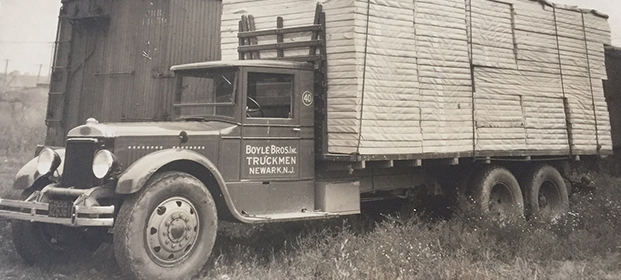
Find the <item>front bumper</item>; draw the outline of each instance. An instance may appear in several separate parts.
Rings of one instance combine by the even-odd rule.
[[[83,190],[59,188],[54,185],[49,185],[42,190],[35,192],[24,201],[3,199],[0,199],[0,217],[37,222],[65,225],[74,227],[89,226],[111,227],[114,223],[115,205],[105,206],[93,205],[92,201],[96,200],[97,197],[110,192],[104,187],[96,187],[91,189]],[[50,194],[72,195],[77,196],[70,210],[70,217],[64,218],[50,216],[50,204],[46,201]]]

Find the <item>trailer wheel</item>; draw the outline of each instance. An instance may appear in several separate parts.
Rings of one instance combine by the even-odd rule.
[[[27,264],[34,265],[56,263],[58,264],[67,262],[73,258],[77,259],[90,256],[98,247],[86,243],[79,229],[60,225],[26,221],[24,220],[11,220],[12,240],[17,252]],[[23,200],[31,194],[31,190],[25,190],[22,194]]]
[[[541,164],[533,167],[526,171],[524,175],[520,180],[520,184],[523,188],[525,203],[525,207],[527,216],[548,220],[554,219],[566,212],[569,208],[568,190],[562,176],[557,169],[549,165]]]
[[[510,171],[503,167],[499,166],[487,166],[478,172],[472,181],[470,194],[481,214],[488,216],[496,220],[504,220],[516,217],[523,217],[524,209],[523,197],[517,180]]]
[[[217,228],[217,214],[214,200],[205,186],[196,178],[188,174],[180,172],[164,172],[153,176],[141,191],[125,200],[120,208],[115,224],[113,240],[115,256],[119,265],[125,273],[138,279],[187,279],[195,275],[206,263],[213,247],[215,240]]]

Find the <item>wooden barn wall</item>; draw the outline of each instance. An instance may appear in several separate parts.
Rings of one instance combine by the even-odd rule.
[[[604,82],[604,90],[610,116],[610,121],[612,129],[612,137],[615,153],[621,152],[621,48],[609,47],[606,50],[605,61],[608,79],[608,80]]]
[[[66,132],[72,128],[83,123],[87,118],[94,117],[101,122],[136,121],[158,121],[171,119],[174,79],[170,67],[177,64],[220,59],[220,35],[221,1],[217,0],[82,0],[80,1],[64,1],[60,19],[62,25],[54,67],[61,69],[66,64],[66,74],[53,81],[51,87],[58,89],[55,97],[50,97],[49,119],[55,118],[61,121],[48,122],[48,134],[46,144],[62,145]]]

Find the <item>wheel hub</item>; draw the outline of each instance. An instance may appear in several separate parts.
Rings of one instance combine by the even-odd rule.
[[[199,233],[199,220],[195,207],[188,199],[181,197],[172,197],[160,203],[151,214],[146,232],[150,255],[156,261],[163,265],[172,264],[181,260],[188,256],[190,251],[195,244]]]
[[[177,241],[183,238],[186,234],[186,228],[187,226],[185,221],[178,219],[172,221],[170,226],[169,229],[169,238],[173,241]]]
[[[563,211],[562,199],[561,198],[562,196],[558,185],[552,181],[544,181],[538,191],[538,203],[540,214],[549,215],[560,215]]]
[[[489,211],[494,217],[502,219],[506,218],[511,212],[513,208],[513,201],[514,199],[511,194],[507,185],[503,183],[497,183],[492,189],[490,194],[489,207]]]
[[[539,195],[538,200],[539,205],[540,209],[544,209],[548,207],[548,200],[546,196],[544,195]]]

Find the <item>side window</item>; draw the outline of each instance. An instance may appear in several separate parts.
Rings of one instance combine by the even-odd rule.
[[[293,80],[294,75],[290,74],[260,73],[258,72],[249,72],[248,76],[247,95],[248,93],[246,115],[252,118],[292,118],[293,114],[292,110]]]
[[[176,104],[172,105],[178,108],[176,112],[177,116],[219,116],[232,118],[237,111],[235,107],[235,88],[237,76],[235,71],[219,71],[215,72],[199,71],[188,72],[180,73],[180,78],[177,91]]]

